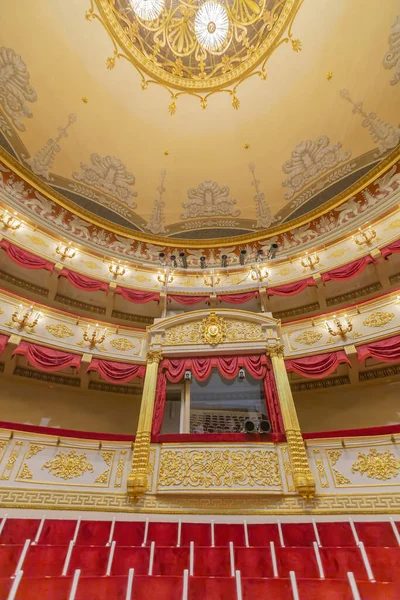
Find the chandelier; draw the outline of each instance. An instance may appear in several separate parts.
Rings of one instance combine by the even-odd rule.
[[[195,33],[198,41],[201,47],[211,52],[219,51],[224,44],[229,31],[229,19],[226,9],[218,2],[214,0],[209,0],[199,9],[195,18],[194,25]]]
[[[114,69],[118,59],[125,58],[135,67],[140,76],[143,91],[153,84],[161,85],[170,95],[169,113],[176,113],[178,98],[185,93],[198,99],[202,108],[206,109],[209,97],[218,92],[228,92],[233,109],[239,109],[240,103],[237,93],[238,86],[250,77],[257,75],[262,79],[266,79],[266,63],[273,51],[283,42],[290,42],[295,53],[301,50],[301,41],[293,37],[292,24],[303,0],[90,0],[91,8],[85,13],[88,21],[99,20],[112,40],[114,51],[112,55],[104,58],[108,69]]]

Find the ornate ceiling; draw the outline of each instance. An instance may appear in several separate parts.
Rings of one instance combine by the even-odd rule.
[[[211,27],[209,15],[203,18],[206,38],[198,33],[204,3],[181,0],[152,1],[161,10],[155,19],[144,18],[139,0],[92,0],[43,0],[38,7],[27,0],[3,6],[0,48],[0,145],[55,190],[82,209],[120,225],[151,235],[201,240],[255,233],[328,208],[330,202],[375,166],[399,145],[400,65],[400,13],[398,0],[386,0],[384,11],[378,4],[361,0],[331,2],[314,0],[226,0]],[[220,42],[211,37],[222,26]],[[33,23],[41,35],[32,35]]]

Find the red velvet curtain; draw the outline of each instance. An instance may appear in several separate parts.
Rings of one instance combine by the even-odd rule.
[[[14,351],[12,355],[23,355],[27,357],[28,362],[40,370],[48,372],[58,371],[59,370],[68,367],[80,368],[81,360],[81,356],[79,355],[41,346],[23,341],[22,341]]]
[[[9,338],[9,336],[1,334],[0,337],[0,355],[3,353],[8,342]]]
[[[202,296],[180,295],[175,295],[169,294],[167,297],[168,302],[173,301],[183,305],[188,306],[195,305],[200,303],[209,301],[209,296]]]
[[[29,252],[15,245],[4,239],[0,243],[0,247],[5,250],[10,259],[20,266],[29,269],[44,269],[53,272],[54,270],[54,263]]]
[[[97,280],[75,272],[70,271],[69,269],[63,268],[58,277],[66,277],[71,284],[75,287],[84,291],[94,292],[99,290],[104,291],[108,293],[109,286],[108,283]]]
[[[221,302],[225,302],[231,304],[242,304],[248,302],[254,298],[259,297],[259,292],[256,290],[235,294],[218,294],[217,299]]]
[[[285,360],[285,364],[287,372],[295,372],[305,377],[315,379],[320,379],[325,377],[335,371],[339,364],[344,363],[350,364],[350,362],[344,351],[340,351],[318,355],[302,357],[297,359]]]
[[[147,368],[143,365],[121,363],[114,361],[110,361],[93,358],[86,372],[93,371],[97,371],[103,379],[112,383],[123,383],[128,382],[137,377],[144,378],[146,369]]]
[[[393,253],[397,253],[400,252],[400,239],[395,241],[381,249],[381,253],[382,255],[385,259],[390,255]]]
[[[234,379],[238,372],[239,368],[243,367],[256,379],[263,379],[267,409],[274,433],[283,431],[283,426],[278,397],[269,359],[266,355],[251,355],[249,356],[215,356],[187,358],[176,358],[164,359],[161,364],[158,377],[152,431],[153,435],[159,435],[161,428],[165,404],[167,380],[174,384],[181,381],[186,370],[190,370],[197,381],[205,381],[211,374],[212,368],[217,368],[226,379]]]
[[[331,280],[345,280],[350,279],[356,276],[368,266],[369,264],[377,262],[372,256],[368,255],[342,266],[322,274],[322,280],[323,282]]]
[[[160,294],[155,292],[150,292],[135,290],[118,286],[117,285],[115,293],[123,296],[127,300],[133,303],[141,304],[149,302],[153,300],[159,302]]]
[[[302,291],[309,286],[315,286],[317,285],[313,277],[309,277],[309,278],[302,280],[279,286],[267,289],[268,296],[275,295],[283,296],[290,295],[294,295]]]
[[[361,345],[357,347],[357,352],[359,360],[362,361],[369,357],[386,362],[396,362],[400,361],[400,335]]]

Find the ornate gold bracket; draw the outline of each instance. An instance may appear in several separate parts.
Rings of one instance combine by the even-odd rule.
[[[127,487],[128,496],[137,497],[147,492],[149,466],[150,462],[150,452],[151,432],[155,398],[158,369],[159,362],[162,360],[162,350],[149,350],[146,355],[147,365],[138,425],[135,441],[132,464],[132,468],[128,478]]]
[[[313,498],[315,494],[315,480],[311,472],[304,442],[300,428],[296,411],[284,362],[284,347],[281,343],[266,347],[266,353],[271,359],[275,378],[282,415],[293,471],[293,478],[295,487],[301,496],[307,499]]]

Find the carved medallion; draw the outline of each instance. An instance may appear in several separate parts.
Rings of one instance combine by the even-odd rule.
[[[82,476],[87,472],[93,472],[94,468],[87,458],[85,453],[78,454],[75,450],[71,450],[67,453],[59,451],[55,457],[47,462],[42,466],[42,470],[47,469],[55,477],[67,480]]]
[[[307,330],[295,338],[295,341],[301,344],[306,345],[312,345],[320,340],[323,336],[323,334],[319,332],[316,332],[311,330]]]
[[[110,341],[110,345],[111,345],[117,350],[124,352],[131,350],[135,347],[135,344],[131,341],[126,338],[115,338]]]
[[[221,343],[225,340],[226,334],[226,325],[222,317],[217,317],[215,311],[211,311],[208,317],[202,321],[202,337],[204,342],[213,346],[215,346]]]
[[[373,448],[369,450],[369,454],[361,453],[358,454],[358,458],[352,466],[352,473],[358,472],[362,475],[366,474],[367,478],[381,480],[381,481],[396,478],[400,472],[400,458],[397,457],[389,451],[383,452],[379,452]]]
[[[362,322],[364,326],[373,327],[382,327],[391,321],[394,317],[394,313],[386,312],[374,312]]]
[[[61,339],[73,336],[75,334],[74,333],[70,328],[63,324],[51,324],[46,326],[46,330],[53,336]]]

